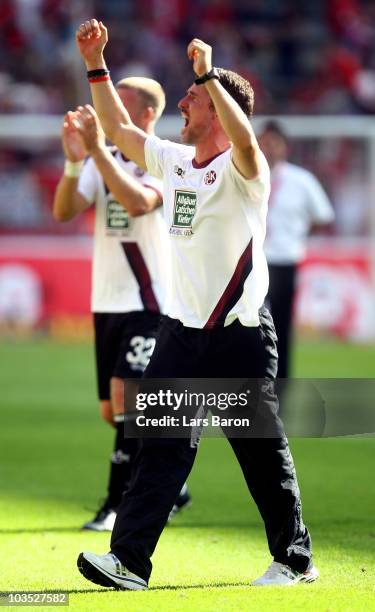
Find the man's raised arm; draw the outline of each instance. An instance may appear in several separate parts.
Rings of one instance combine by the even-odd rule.
[[[73,124],[74,113],[70,111],[64,117],[62,132],[62,144],[65,157],[65,167],[63,176],[60,179],[54,195],[53,210],[53,215],[56,220],[60,222],[64,222],[69,221],[89,207],[92,203],[82,195],[78,190],[78,181],[87,153],[81,138]]]
[[[87,69],[94,106],[106,135],[125,155],[139,166],[146,170],[144,152],[144,143],[148,135],[133,124],[118,95],[110,79],[103,54],[104,48],[108,40],[107,28],[95,19],[82,23],[76,34],[76,42]]]
[[[248,179],[254,179],[261,171],[261,152],[254,132],[248,118],[235,100],[221,84],[217,78],[211,78],[203,82],[213,103],[220,123],[228,139],[232,144],[233,150],[232,154],[234,164],[243,176]],[[193,68],[198,78],[207,75],[212,69],[212,49],[209,45],[198,39],[193,39],[188,46],[187,52],[189,59],[193,61]]]

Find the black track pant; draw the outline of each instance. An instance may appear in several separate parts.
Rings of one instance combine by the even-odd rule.
[[[150,560],[176,498],[191,470],[197,450],[191,447],[190,439],[144,439],[136,461],[135,469],[128,491],[124,494],[112,535],[111,550],[128,569],[147,581],[153,568]],[[272,319],[267,310],[263,309],[260,314],[260,327],[246,328],[236,322],[227,327],[208,331],[183,327],[179,321],[167,319],[161,328],[154,353],[144,376],[150,378],[216,377],[221,378],[275,378],[277,366],[276,339]],[[300,495],[292,459],[286,437],[273,438],[233,438],[229,440],[239,462],[250,492],[257,505],[264,522],[270,550],[274,559],[301,572],[305,571],[311,563],[311,543],[309,534],[303,523],[301,515]]]
[[[278,339],[278,370],[277,374],[278,378],[287,378],[289,374],[290,345],[292,328],[292,310],[295,286],[296,270],[296,265],[269,265],[269,290],[267,299],[272,315]]]

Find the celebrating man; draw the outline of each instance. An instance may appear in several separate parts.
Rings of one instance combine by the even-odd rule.
[[[269,169],[248,119],[252,113],[253,93],[249,83],[237,74],[227,70],[212,68],[210,46],[194,38],[187,51],[197,77],[178,105],[185,122],[181,134],[183,146],[148,135],[133,125],[112,84],[103,56],[108,33],[103,24],[92,19],[81,25],[77,33],[77,44],[86,63],[94,104],[107,135],[125,155],[164,183],[164,216],[170,231],[172,278],[166,318],[144,378],[210,377],[266,379],[268,383],[258,410],[273,414],[274,398],[272,389],[277,367],[276,338],[271,317],[262,304],[268,288],[267,267],[263,251],[267,205],[270,188]],[[122,589],[146,589],[151,571],[151,557],[175,500],[193,465],[197,449],[189,439],[150,439],[144,440],[138,456],[135,474],[121,504],[112,535],[111,552],[102,556],[87,552],[79,554],[78,567],[84,576],[95,583]],[[310,535],[302,520],[300,496],[293,463],[285,435],[266,438],[229,438],[249,488],[264,521],[273,562],[263,576],[254,581],[254,585],[282,585],[314,581],[319,574],[312,564]],[[184,203],[184,214],[179,210]]]

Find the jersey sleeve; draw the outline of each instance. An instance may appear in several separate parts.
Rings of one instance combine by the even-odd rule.
[[[230,156],[229,172],[233,181],[238,187],[242,191],[256,204],[263,201],[269,197],[270,189],[270,172],[268,164],[263,153],[260,154],[261,165],[261,169],[258,175],[252,179],[246,179],[235,166],[231,153]]]
[[[309,215],[312,223],[321,224],[327,224],[333,221],[334,217],[334,211],[330,202],[324,190],[318,180],[310,172],[306,172],[304,184],[306,192]]]
[[[162,179],[164,171],[165,159],[165,143],[168,141],[163,141],[159,138],[155,136],[149,136],[145,142],[145,159],[148,172],[153,176],[159,179]]]
[[[152,135],[147,138],[145,142],[145,159],[148,172],[153,176],[159,179],[162,179],[165,172],[172,168],[173,164],[181,159],[181,156],[185,155],[187,150],[190,150],[190,147],[172,142],[168,140],[158,138],[157,136]]]
[[[83,168],[79,178],[78,185],[78,192],[91,204],[95,201],[98,190],[99,180],[99,174],[94,162],[90,156],[86,161]]]

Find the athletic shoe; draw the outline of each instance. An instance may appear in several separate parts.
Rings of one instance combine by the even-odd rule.
[[[87,579],[96,584],[107,587],[111,587],[120,590],[144,590],[148,588],[147,582],[138,576],[130,572],[118,559],[114,554],[110,553],[103,555],[96,555],[90,552],[82,552],[77,559],[77,566],[81,574]]]
[[[288,566],[275,561],[274,560],[266,571],[264,575],[252,582],[252,586],[275,586],[279,585],[290,586],[301,582],[308,583],[315,581],[319,576],[319,572],[314,566],[303,573],[300,573],[292,569]]]
[[[87,530],[91,530],[100,532],[107,531],[112,531],[116,518],[117,514],[115,508],[114,510],[109,503],[107,499],[102,505],[93,519],[83,525],[82,529]]]
[[[186,483],[184,485],[170,513],[168,518],[168,522],[172,520],[174,516],[182,510],[188,508],[191,504],[191,497],[188,491]]]

